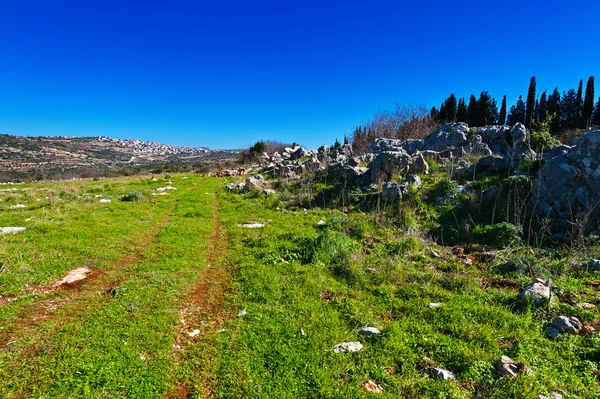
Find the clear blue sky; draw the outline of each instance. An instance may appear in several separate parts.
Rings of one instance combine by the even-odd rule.
[[[567,90],[593,74],[600,83],[599,1],[595,0],[571,1],[547,0],[490,2],[486,1],[271,1],[125,1],[0,0],[0,133],[23,135],[105,135],[121,138],[136,138],[173,144],[219,148],[238,148],[262,138],[297,142],[313,147],[339,139],[378,110],[410,102],[437,106],[452,92],[461,97],[487,90],[500,101],[503,94],[508,94],[509,107],[521,93],[525,96],[530,76],[536,75],[539,93],[543,88]]]

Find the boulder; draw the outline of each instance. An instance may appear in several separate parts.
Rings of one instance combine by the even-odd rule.
[[[421,186],[422,182],[421,178],[417,175],[408,175],[406,179],[406,183],[410,186],[408,187],[413,187],[417,188]]]
[[[534,305],[538,306],[547,303],[551,298],[551,289],[550,282],[537,279],[532,283],[528,286],[519,294],[518,298],[523,302],[532,301]]]
[[[518,373],[528,376],[533,376],[533,371],[522,362],[515,362],[506,356],[502,356],[496,363],[496,368],[502,376],[516,377]]]
[[[511,127],[508,133],[508,136],[510,137],[511,143],[509,143],[513,146],[526,142],[527,138],[527,130],[524,125],[520,123],[517,123]]]
[[[387,182],[382,185],[381,199],[385,202],[390,203],[396,200],[401,200],[408,192],[408,183],[402,183],[400,184]]]
[[[299,146],[294,148],[290,154],[290,159],[293,160],[298,160],[302,158],[308,157],[312,155],[310,151],[302,147]]]
[[[276,191],[272,189],[263,189],[262,193],[264,194],[262,195],[268,196],[272,195],[276,193]]]
[[[440,368],[436,368],[432,369],[433,378],[440,380],[454,380],[456,379],[455,374],[447,370]]]
[[[580,268],[585,271],[600,271],[600,260],[596,259],[591,259],[591,260],[587,262],[580,265]]]
[[[423,150],[424,150],[424,140],[416,139],[408,139],[401,142],[400,148],[407,152],[410,155],[414,155],[419,152]]]
[[[408,173],[411,162],[411,157],[403,150],[398,151],[386,151],[378,153],[374,160],[368,166],[371,182],[389,181],[395,174],[404,175]]]
[[[423,146],[423,150],[443,151],[452,148],[459,147],[467,142],[467,138],[466,134],[468,131],[468,126],[464,123],[451,123],[453,124],[448,124],[430,134],[424,141]]]
[[[429,166],[428,164],[421,153],[417,153],[416,155],[412,156],[411,162],[409,168],[409,173],[416,174],[425,174],[425,175],[429,174]]]
[[[552,320],[552,326],[560,332],[563,333],[573,334],[577,334],[582,330],[583,324],[575,317],[558,316]]]
[[[403,141],[396,139],[378,138],[374,140],[366,151],[367,154],[378,154],[382,152],[395,152],[402,151],[406,152],[403,146]]]
[[[259,191],[263,191],[261,190],[265,188],[266,182],[263,176],[261,175],[256,175],[255,177],[251,177],[246,179],[245,181],[244,190],[246,192],[254,190]]]
[[[554,339],[558,337],[560,333],[560,331],[556,328],[553,326],[548,326],[545,330],[546,334],[552,339]]]
[[[537,180],[533,182],[533,187],[539,187],[539,203],[535,210],[542,217],[550,217],[560,222],[555,224],[557,234],[565,231],[576,222],[583,223],[586,229],[595,228],[600,220],[600,207],[596,206],[600,199],[600,130],[594,130],[573,140],[570,144],[570,149],[564,148],[556,152],[556,156],[545,161],[539,170]]]

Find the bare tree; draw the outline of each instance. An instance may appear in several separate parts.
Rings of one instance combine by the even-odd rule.
[[[373,141],[378,138],[391,138],[403,140],[410,139],[423,139],[430,133],[439,127],[439,123],[430,117],[430,111],[422,104],[415,105],[411,104],[403,105],[397,104],[394,110],[380,110],[375,113],[371,119],[363,124],[364,128],[359,128],[355,129],[352,139],[353,150],[357,153],[363,153]]]

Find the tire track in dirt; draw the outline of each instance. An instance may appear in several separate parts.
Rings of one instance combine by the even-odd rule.
[[[227,262],[227,241],[221,229],[219,210],[215,191],[213,195],[212,209],[213,219],[213,229],[210,239],[205,268],[199,272],[199,280],[189,293],[185,300],[184,305],[179,312],[180,318],[179,333],[173,345],[175,352],[174,357],[179,364],[186,361],[186,353],[193,345],[201,345],[204,350],[202,361],[203,367],[193,370],[191,375],[181,377],[172,390],[164,395],[164,399],[184,399],[194,397],[211,397],[216,383],[216,377],[209,366],[216,357],[215,349],[212,340],[213,336],[230,316],[226,306],[226,297],[232,288],[232,274]],[[194,387],[190,380],[201,381],[200,389]]]
[[[105,292],[107,293],[127,281],[129,272],[142,262],[146,253],[156,236],[167,225],[178,201],[174,201],[172,205],[152,228],[143,234],[133,243],[133,247],[113,263],[111,268],[104,270],[92,269],[91,273],[84,279],[74,284],[69,284],[56,287],[51,286],[34,289],[34,293],[48,296],[34,301],[13,317],[16,323],[0,331],[0,347],[11,351],[10,345],[38,333],[38,338],[33,346],[20,350],[24,354],[37,352],[34,347],[41,346],[63,326],[76,319],[87,308],[80,302],[77,307],[62,315],[60,321],[50,331],[46,331],[43,340],[39,337],[38,327],[44,322],[49,320],[61,309],[73,302],[89,294]],[[56,298],[53,294],[58,291],[67,291],[68,295]],[[106,301],[110,300],[111,296],[106,294]]]

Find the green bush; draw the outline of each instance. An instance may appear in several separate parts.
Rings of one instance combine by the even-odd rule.
[[[480,224],[473,229],[473,236],[477,242],[497,247],[502,247],[507,245],[514,241],[518,241],[520,232],[518,227],[508,222],[503,222],[498,224],[482,226]]]
[[[534,124],[534,125],[530,133],[530,144],[532,149],[536,152],[540,153],[551,149],[560,144],[561,143],[550,134],[550,126],[555,115],[553,114],[547,114],[544,120]]]
[[[121,199],[121,201],[126,202],[133,202],[142,200],[144,197],[142,193],[137,191],[135,192],[130,192],[124,195]]]
[[[341,233],[330,230],[325,230],[320,236],[316,238],[309,249],[308,257],[309,263],[318,263],[320,262],[329,265],[339,265],[348,262],[352,253],[356,246],[356,244],[352,239]]]

